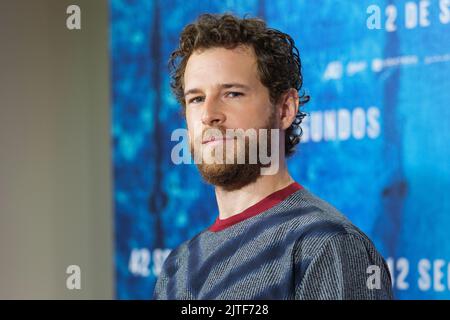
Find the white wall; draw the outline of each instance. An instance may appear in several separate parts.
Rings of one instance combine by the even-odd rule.
[[[67,1],[63,0],[0,0],[0,267],[0,299],[91,299],[113,299],[113,220],[111,192],[109,77],[108,32],[108,2],[104,0]],[[81,8],[82,30],[70,31],[66,28],[66,9],[69,4],[78,4]],[[66,285],[66,266],[73,264],[81,266],[81,290],[67,290]]]

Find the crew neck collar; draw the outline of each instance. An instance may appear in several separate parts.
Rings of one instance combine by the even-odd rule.
[[[295,192],[303,188],[301,185],[296,182],[294,182],[289,185],[279,190],[274,192],[261,200],[255,204],[251,206],[239,213],[225,219],[222,219],[218,216],[213,224],[209,228],[210,231],[215,232],[223,230],[233,225],[264,212],[278,204],[284,200],[289,196]]]

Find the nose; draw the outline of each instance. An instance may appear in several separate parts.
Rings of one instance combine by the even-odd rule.
[[[222,125],[225,122],[226,118],[225,114],[223,113],[218,102],[212,99],[206,99],[203,106],[204,108],[202,116],[202,123],[206,126],[210,126],[210,127]]]

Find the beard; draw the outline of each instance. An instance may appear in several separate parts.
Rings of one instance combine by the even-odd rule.
[[[205,161],[196,164],[203,179],[208,183],[222,188],[227,191],[237,190],[256,181],[261,175],[261,169],[268,166],[261,163],[259,157],[256,156],[256,163],[250,163],[250,144],[249,137],[245,136],[243,140],[244,147],[238,148],[237,140],[225,140],[222,144],[215,147],[211,152],[214,157],[218,148],[222,148],[222,159],[221,163],[205,163]],[[269,117],[262,129],[267,129],[266,143],[267,149],[267,155],[271,156],[271,131],[276,125],[275,109]],[[226,152],[226,145],[233,142],[234,154],[234,158],[229,161],[230,157]],[[259,155],[260,146],[259,135],[257,133],[256,142],[256,155]],[[222,127],[213,127],[222,133],[222,136],[226,137],[226,130]],[[194,154],[194,148],[192,143],[190,144],[191,154]],[[239,155],[245,160],[241,163],[237,160]],[[198,141],[197,146],[201,146],[201,141]]]

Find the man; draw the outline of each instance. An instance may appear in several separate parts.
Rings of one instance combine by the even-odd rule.
[[[206,15],[199,16],[197,21],[185,27],[181,35],[179,48],[172,53],[173,80],[172,87],[184,111],[189,134],[191,151],[197,160],[197,165],[203,178],[214,186],[219,212],[214,224],[173,250],[165,261],[154,291],[154,299],[392,299],[390,274],[384,260],[367,236],[329,204],[317,197],[293,180],[286,167],[285,158],[293,153],[301,135],[300,124],[305,115],[299,108],[309,100],[309,96],[299,95],[302,85],[301,64],[297,48],[289,35],[267,27],[263,20],[247,18],[241,19],[231,15]],[[270,164],[261,160],[250,161],[255,152],[250,145],[256,143],[259,155],[264,148],[270,158]],[[254,130],[258,135],[245,135],[233,134],[233,129]],[[245,158],[244,163],[236,161],[243,154]],[[267,130],[266,135],[258,134]]]

